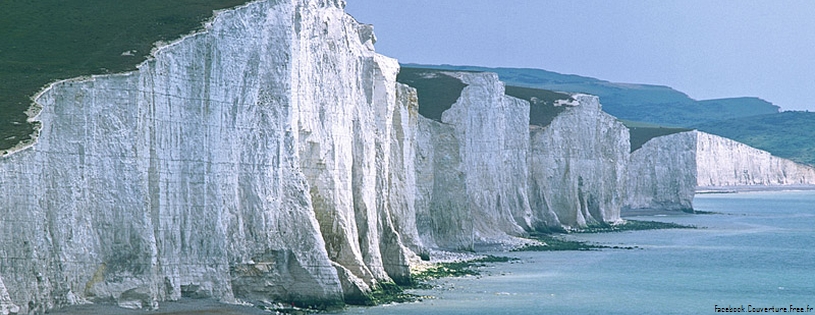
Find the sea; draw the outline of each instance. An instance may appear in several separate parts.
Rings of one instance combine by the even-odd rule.
[[[518,258],[507,263],[492,263],[480,268],[481,275],[433,280],[433,289],[409,291],[421,297],[420,301],[371,307],[349,307],[336,314],[687,314],[754,313],[815,313],[815,191],[775,191],[696,195],[693,208],[711,214],[688,214],[675,212],[637,213],[624,219],[668,222],[697,227],[693,229],[670,229],[590,234],[568,234],[569,239],[634,249],[606,249],[591,251],[531,252],[499,252],[490,254]],[[163,303],[159,311],[132,311],[110,306],[92,305],[74,306],[52,312],[56,314],[222,314],[271,314],[255,308],[220,304],[212,300],[186,300]]]
[[[670,222],[697,227],[693,229],[672,229],[590,234],[569,234],[567,238],[612,246],[631,247],[635,249],[605,249],[594,251],[529,252],[493,253],[497,255],[515,257],[517,261],[490,264],[480,268],[482,275],[434,280],[434,289],[410,291],[424,297],[418,302],[369,307],[350,307],[341,314],[710,314],[740,312],[745,313],[777,313],[790,312],[815,314],[815,191],[774,191],[696,195],[693,208],[710,214],[665,213],[624,217],[625,219]]]

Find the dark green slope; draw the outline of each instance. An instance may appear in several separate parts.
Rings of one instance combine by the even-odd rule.
[[[779,107],[758,98],[749,97],[718,99],[697,101],[680,92],[664,86],[616,83],[575,75],[566,75],[538,69],[501,68],[441,65],[409,65],[415,67],[454,70],[485,71],[498,73],[501,80],[510,85],[576,93],[585,93],[599,96],[605,111],[623,120],[630,130],[633,151],[653,137],[687,130],[693,128],[732,139],[768,151],[777,156],[815,166],[815,113],[801,112],[779,112]]]
[[[52,81],[85,75],[124,71],[132,69],[148,55],[155,41],[172,40],[201,27],[201,23],[210,17],[213,10],[227,8],[242,4],[247,0],[153,0],[125,1],[103,0],[2,0],[0,4],[0,152],[28,139],[33,127],[27,121],[24,112],[30,105],[30,97]]]
[[[555,106],[556,101],[561,100],[570,101],[574,99],[569,95],[548,90],[511,86],[505,86],[505,94],[517,98],[525,100],[530,102],[529,124],[539,126],[548,126],[556,116],[560,114],[566,108],[563,106]]]
[[[777,156],[787,158],[800,163],[815,165],[815,112],[788,111],[775,114],[763,115],[696,125],[694,127],[702,131],[732,139],[769,152]]]
[[[467,66],[435,65],[418,65],[408,64],[409,66],[452,70],[462,70],[495,72],[508,85],[576,93],[585,93],[599,96],[603,104],[604,111],[623,120],[646,122],[659,125],[685,127],[701,123],[755,115],[778,113],[779,107],[757,98],[741,98],[700,101],[693,100],[685,94],[665,86],[637,84],[616,83],[575,75],[566,75],[538,69],[508,68],[494,68]]]
[[[419,105],[418,112],[423,116],[437,121],[441,121],[442,113],[451,107],[457,101],[460,96],[462,91],[467,85],[457,78],[445,74],[437,70],[418,68],[402,67],[397,77],[397,81],[410,86],[416,88]]]
[[[397,81],[415,88],[417,92],[419,107],[418,112],[424,117],[440,121],[443,112],[450,108],[457,101],[466,85],[460,80],[436,69],[403,66],[397,77]],[[572,100],[570,95],[547,90],[510,86],[506,86],[505,94],[518,98],[530,101],[530,125],[547,126],[565,107],[555,105],[556,100]]]
[[[455,102],[464,86],[459,80],[441,74],[440,70],[469,71],[483,72],[481,67],[458,67],[459,69],[449,69],[445,66],[436,66],[414,65],[403,65],[396,81],[415,87],[419,98],[419,112],[424,116],[432,119],[439,120],[443,111],[449,108]],[[548,126],[555,117],[562,112],[565,108],[561,106],[553,106],[556,100],[572,100],[568,94],[537,88],[510,85],[505,81],[506,85],[505,94],[530,102],[530,125],[543,126]],[[652,124],[628,121],[623,122],[629,127],[631,148],[632,152],[639,148],[651,138],[691,130],[684,128],[670,128]],[[525,82],[531,82],[543,76],[547,80],[554,80],[561,76],[573,84],[592,80],[599,81],[595,79],[571,75],[563,75],[542,70],[530,69],[504,69],[506,73],[517,73],[515,71],[538,73],[537,77],[522,75],[512,77],[517,83],[520,77]],[[664,87],[654,86],[655,89],[664,89]]]

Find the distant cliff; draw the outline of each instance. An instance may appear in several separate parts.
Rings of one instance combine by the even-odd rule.
[[[417,184],[420,188],[417,205],[422,219],[418,227],[426,242],[443,248],[462,249],[472,249],[475,244],[508,241],[508,235],[522,235],[529,223],[516,222],[516,216],[525,216],[530,212],[525,190],[527,171],[529,103],[504,95],[504,87],[495,74],[485,73],[446,72],[434,74],[457,79],[465,84],[458,100],[442,113],[441,122],[421,117],[419,123],[417,161]],[[423,100],[420,95],[418,100],[421,108]]]
[[[653,138],[631,154],[631,162],[629,167],[628,188],[626,208],[643,209],[691,210],[694,193],[698,189],[721,188],[738,188],[742,186],[761,187],[780,187],[798,185],[815,185],[815,168],[785,159],[773,156],[769,153],[732,140],[698,131],[689,131]]]
[[[594,78],[571,74],[563,74],[540,69],[518,68],[495,68],[475,66],[435,65],[426,65],[406,64],[405,67],[419,67],[450,71],[473,71],[497,73],[502,81],[509,85],[574,93],[584,93],[598,96],[603,101],[605,111],[614,116],[629,121],[645,122],[661,125],[690,127],[697,124],[758,115],[775,114],[779,112],[779,106],[758,98],[746,97],[697,101],[682,92],[666,86],[644,84],[611,82]]]
[[[696,101],[681,92],[666,86],[611,82],[584,76],[557,73],[540,69],[518,68],[495,68],[472,66],[404,64],[403,67],[422,68],[450,71],[473,71],[497,73],[502,81],[511,86],[589,94],[598,96],[604,105],[604,111],[622,120],[633,129],[656,125],[695,129],[735,140],[769,152],[776,156],[815,166],[815,141],[811,141],[815,135],[815,113],[796,111],[779,112],[779,106],[755,97],[742,97]],[[635,139],[631,149],[637,149],[641,143]],[[632,130],[632,136],[637,138],[638,134]]]
[[[628,131],[619,121],[602,111],[597,97],[582,95],[571,97],[564,94],[556,94],[568,98],[546,104],[529,93],[520,93],[535,101],[535,106],[552,108],[532,108],[530,101],[506,96],[503,84],[494,73],[453,72],[413,68],[409,75],[400,76],[404,82],[419,86],[419,107],[428,106],[443,108],[440,121],[423,117],[419,119],[416,163],[418,196],[416,204],[417,226],[426,245],[457,249],[493,244],[513,244],[513,236],[521,236],[528,232],[577,228],[619,221],[624,198],[629,150]],[[423,102],[422,95],[435,95],[439,87],[426,84],[425,79],[457,87],[449,78],[456,78],[465,86],[453,105],[440,104],[437,99]],[[529,118],[531,112],[552,114],[546,125],[532,125]]]
[[[626,202],[625,208],[636,209],[682,210],[687,211],[694,209],[692,203],[697,184],[697,131],[688,131],[654,138],[645,143],[641,148],[632,152],[628,172]]]
[[[740,186],[761,185],[765,186],[790,185],[815,185],[815,168],[771,155],[769,152],[757,149],[733,140],[702,132],[696,132],[697,146],[697,186]]]

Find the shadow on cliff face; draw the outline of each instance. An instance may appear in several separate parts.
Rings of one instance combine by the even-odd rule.
[[[447,75],[442,71],[427,69],[403,67],[397,77],[397,81],[415,88],[417,91],[419,103],[419,114],[427,118],[440,121],[443,112],[452,107],[460,96],[462,91],[467,85],[463,83],[460,79]]]

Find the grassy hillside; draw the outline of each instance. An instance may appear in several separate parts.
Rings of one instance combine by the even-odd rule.
[[[628,126],[630,135],[630,139],[631,151],[632,152],[640,148],[648,141],[653,138],[672,134],[686,131],[690,131],[693,129],[683,128],[659,127],[636,127]]]
[[[467,85],[457,78],[445,74],[437,70],[418,68],[402,67],[397,77],[397,81],[410,86],[416,88],[419,104],[419,113],[423,116],[437,121],[441,121],[442,113],[451,107],[458,99],[463,89]]]
[[[645,122],[666,126],[685,127],[701,123],[756,115],[778,113],[779,107],[757,98],[742,98],[701,101],[693,100],[685,94],[665,86],[637,84],[616,83],[575,75],[568,75],[537,69],[509,68],[493,68],[466,66],[436,65],[421,65],[421,67],[454,70],[464,70],[497,72],[502,81],[509,85],[567,92],[592,94],[600,97],[604,111],[621,119]],[[415,67],[419,65],[407,64]]]
[[[521,99],[526,100],[530,102],[530,125],[545,126],[549,125],[553,119],[566,108],[563,106],[555,106],[556,100],[572,100],[571,96],[567,94],[546,90],[511,86],[505,86],[505,94],[511,96]]]
[[[779,107],[758,98],[750,97],[720,99],[697,101],[680,92],[664,86],[616,83],[575,75],[566,75],[538,69],[495,68],[441,65],[421,65],[421,67],[440,69],[496,72],[503,81],[509,85],[576,93],[585,93],[599,96],[604,110],[622,120],[630,129],[632,150],[636,149],[653,137],[698,128],[703,131],[736,140],[770,152],[777,156],[815,166],[815,113],[799,112],[779,112]],[[420,65],[408,65],[416,68]]]
[[[94,0],[40,0],[34,1],[6,0],[0,2],[0,151],[4,151],[22,141],[28,140],[33,127],[27,121],[24,112],[30,105],[30,97],[52,81],[85,75],[117,72],[134,69],[149,53],[155,41],[175,39],[200,27],[202,22],[211,17],[213,10],[227,8],[242,4],[247,0],[151,0],[129,1]]]
[[[419,113],[424,117],[440,121],[443,112],[450,108],[459,98],[463,89],[466,85],[460,80],[435,69],[422,68],[403,66],[397,77],[397,81],[416,88],[419,102]],[[547,126],[565,107],[555,105],[556,100],[572,100],[571,96],[567,94],[546,90],[512,86],[506,86],[505,94],[530,102],[530,125]]]
[[[777,156],[787,158],[800,163],[815,165],[815,112],[788,111],[776,114],[764,115],[728,120],[712,123],[701,124],[693,126],[699,130],[729,138],[772,153]]]

